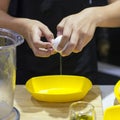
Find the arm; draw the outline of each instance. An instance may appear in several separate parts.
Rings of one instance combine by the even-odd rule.
[[[108,2],[112,4],[110,4],[108,5],[101,8],[101,7],[96,8],[98,15],[97,17],[99,17],[96,19],[99,19],[97,25],[99,27],[120,27],[120,12],[119,14],[120,8],[120,0],[112,0]]]
[[[109,4],[114,2],[118,0],[107,0]]]
[[[25,18],[19,18],[13,17],[7,14],[7,11],[9,6],[10,0],[0,0],[0,27],[2,27],[10,29],[15,31],[22,35],[23,35],[30,47],[33,51],[36,56],[43,57],[48,57],[53,54],[53,50],[51,46],[50,40],[53,39],[53,35],[51,31],[49,30],[47,26],[46,26],[42,23],[36,20],[33,20]],[[41,41],[41,37],[47,37],[45,38],[49,41],[47,42],[43,42]]]
[[[81,51],[90,41],[93,38],[95,30],[98,27],[116,27],[120,26],[120,13],[117,11],[120,11],[120,0],[109,0],[109,1],[111,4],[105,6],[97,7],[93,7],[87,8],[80,12],[76,14],[71,15],[65,18],[59,23],[57,27],[58,35],[62,34],[63,36],[63,37],[59,45],[58,46],[57,50],[61,51],[67,43],[67,45],[66,49],[64,49],[61,53],[62,56],[66,56],[72,53],[72,52],[77,53]]]

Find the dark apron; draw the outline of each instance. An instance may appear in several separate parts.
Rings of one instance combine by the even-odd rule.
[[[87,7],[104,5],[105,3],[106,5],[105,0],[92,0],[92,4],[89,3],[89,0],[13,0],[9,9],[9,13],[14,16],[18,17],[22,17],[34,19],[38,20],[42,22],[47,25],[54,34],[56,37],[56,28],[57,24],[61,21],[63,17],[76,13],[77,13]],[[60,55],[58,54],[54,55],[50,57],[46,58],[35,57],[32,51],[29,47],[25,41],[22,45],[17,47],[17,84],[25,84],[26,81],[30,78],[35,76],[60,74]],[[87,77],[90,78],[94,85],[96,80],[97,72],[97,66],[96,47],[95,40],[93,39],[83,50],[83,51],[77,54],[72,53],[70,56],[64,57],[62,59],[62,74],[69,75],[82,75]],[[45,41],[45,39],[42,40]]]

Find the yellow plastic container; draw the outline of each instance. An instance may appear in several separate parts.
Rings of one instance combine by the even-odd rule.
[[[120,105],[118,104],[119,105],[115,105],[107,108],[104,113],[104,120],[120,120]],[[114,92],[115,96],[119,103],[120,103],[120,80],[115,84],[114,88]]]
[[[109,107],[105,110],[104,115],[104,120],[120,120],[120,105],[116,105],[114,106]]]
[[[55,102],[63,102],[74,101],[79,100],[85,97],[88,92],[92,87],[92,83],[88,78],[80,76],[64,75],[49,75],[51,76],[46,76],[34,77],[30,79],[26,82],[26,88],[31,94],[34,98],[40,101]]]
[[[114,88],[114,92],[115,96],[119,103],[120,103],[120,79],[116,84]]]

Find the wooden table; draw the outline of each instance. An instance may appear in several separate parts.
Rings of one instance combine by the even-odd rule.
[[[19,110],[20,114],[20,120],[68,120],[68,116],[69,106],[72,102],[63,103],[59,103],[41,102],[36,100],[32,97],[30,93],[28,93],[24,85],[18,85],[16,86],[15,95],[14,106]],[[103,112],[102,108],[101,93],[99,87],[100,86],[93,86],[93,87],[86,96],[83,100],[83,101],[87,101],[91,103],[95,106],[96,116],[96,120],[102,120],[103,118]]]

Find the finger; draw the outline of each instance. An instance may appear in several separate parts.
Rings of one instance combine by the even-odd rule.
[[[73,51],[73,53],[77,53],[82,51],[83,47],[83,39],[80,39],[78,42],[76,47]]]
[[[61,51],[63,51],[63,48],[65,50],[67,45],[68,45],[71,37],[72,29],[73,28],[70,29],[71,24],[68,22],[64,25],[63,35],[62,39],[58,46],[58,50]]]
[[[48,49],[52,48],[52,47],[51,43],[47,42],[44,42],[40,40],[36,40],[38,41],[33,41],[33,45],[34,47],[40,49],[38,48]]]
[[[53,34],[49,29],[48,27],[42,24],[39,29],[42,31],[42,36],[43,36],[49,41],[53,39],[54,39],[54,35]]]
[[[76,53],[81,52],[83,49],[88,43],[89,38],[85,37],[84,37],[80,39],[76,47],[73,52]]]
[[[45,42],[41,41],[42,32],[39,30],[34,31],[34,34],[31,35],[31,40],[34,47],[39,48],[51,48],[52,47],[50,42]]]
[[[80,40],[79,40],[77,45],[75,49],[74,50],[75,53],[81,52],[86,45],[91,41],[92,37],[91,33],[90,35],[88,34],[83,34],[81,38],[80,36]]]
[[[41,32],[38,33],[37,30],[34,35],[31,36],[31,42],[30,40],[31,47],[35,56],[42,57],[49,57],[52,53],[53,55],[53,50],[50,42],[44,42],[40,40],[41,38],[40,34],[41,36]]]
[[[65,23],[65,19],[63,19],[57,26],[57,36],[64,34],[63,33],[63,31]]]
[[[73,32],[67,45],[66,44],[66,48],[62,51],[62,55],[66,55],[67,56],[71,54],[74,50],[77,45],[79,39],[79,35],[75,32]]]
[[[34,48],[33,52],[35,56],[40,57],[48,57],[52,55],[53,53],[54,52],[50,49],[40,48],[38,49]]]

